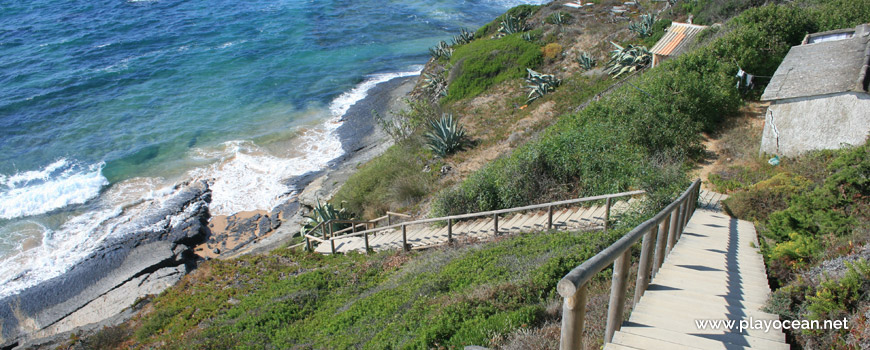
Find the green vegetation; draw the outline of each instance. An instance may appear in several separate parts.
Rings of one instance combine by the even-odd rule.
[[[529,30],[524,18],[515,17],[508,14],[501,22],[500,26],[498,30],[499,36],[510,35],[519,33]]]
[[[630,23],[628,29],[632,32],[639,38],[643,39],[649,37],[653,34],[654,25],[656,24],[656,18],[655,14],[648,13],[648,14],[641,15],[639,21]]]
[[[453,101],[477,96],[488,88],[494,85],[509,79],[522,78],[525,74],[525,68],[535,68],[543,61],[540,47],[522,39],[522,34],[514,34],[497,39],[490,39],[476,40],[471,43],[456,48],[450,61],[456,73],[456,78],[450,83],[446,100]]]
[[[558,297],[554,287],[565,273],[609,244],[626,231],[616,229],[610,233],[561,233],[515,236],[483,246],[471,246],[407,255],[393,252],[364,255],[323,256],[278,250],[267,256],[247,257],[231,261],[213,260],[153,301],[155,311],[144,317],[134,338],[147,348],[153,343],[168,348],[260,348],[266,343],[278,348],[308,348],[419,349],[461,347],[467,345],[487,345],[495,335],[506,334],[519,327],[533,326],[555,317],[546,310]],[[608,278],[606,270],[595,279],[599,281]]]
[[[337,209],[330,203],[322,203],[318,200],[317,204],[312,210],[311,215],[306,217],[306,223],[301,230],[300,235],[308,234],[320,224],[332,220],[353,220],[353,214],[349,212],[343,206],[343,202],[341,208]],[[350,227],[350,224],[342,223],[332,223],[321,228],[313,234],[324,236],[326,232],[335,232],[345,228]]]
[[[561,80],[550,74],[543,74],[527,68],[528,76],[526,79],[527,86],[530,90],[527,101],[527,104],[532,102],[555,90],[561,83]]]
[[[546,23],[553,24],[558,26],[562,26],[568,24],[572,20],[573,16],[566,12],[561,11],[557,11],[548,16],[545,21]]]
[[[740,181],[732,180],[737,191],[724,204],[731,214],[743,219],[754,220],[763,238],[761,246],[771,276],[782,287],[775,291],[767,308],[787,320],[804,319],[813,320],[850,318],[850,326],[861,325],[861,317],[869,305],[870,286],[867,282],[870,265],[861,262],[849,267],[844,276],[828,276],[825,269],[818,267],[825,259],[859,251],[861,246],[870,243],[870,180],[866,177],[870,172],[870,143],[856,148],[833,151],[819,151],[793,158],[783,158],[780,167],[766,167],[760,172],[758,167],[748,167],[743,171],[752,176],[742,176]],[[865,323],[853,333],[830,331],[806,331],[791,333],[800,343],[809,348],[855,348],[856,336],[870,332]],[[742,182],[751,178],[763,178],[752,185]]]
[[[445,114],[438,120],[430,120],[429,130],[425,135],[427,142],[427,147],[440,157],[444,157],[462,149],[466,142],[466,134],[464,129],[453,116],[452,114]]]
[[[645,46],[637,46],[629,44],[624,47],[612,42],[610,43],[617,48],[610,53],[611,57],[608,63],[607,73],[616,78],[622,77],[623,75],[633,73],[638,70],[645,68],[652,62],[652,54]]]
[[[582,50],[578,55],[577,60],[579,65],[585,70],[590,70],[596,66],[597,62],[594,57],[593,57],[588,53]]]
[[[441,41],[435,46],[429,49],[431,56],[435,59],[450,59],[454,50],[453,48],[448,45],[445,41]]]
[[[541,48],[543,57],[547,60],[553,60],[561,56],[562,52],[563,52],[563,48],[560,44],[556,43],[550,43]]]
[[[671,19],[660,19],[662,20],[657,20],[650,30],[650,35],[641,41],[641,45],[651,48],[663,37],[667,28],[669,28],[672,23]]]
[[[469,43],[474,40],[474,33],[470,33],[466,28],[461,28],[460,33],[457,35],[453,36],[453,46],[463,45]]]
[[[423,196],[429,193],[437,178],[437,171],[422,172],[431,156],[424,148],[417,138],[392,146],[381,156],[376,158],[362,166],[357,171],[341,188],[334,198],[332,202],[345,202],[347,209],[351,212],[357,213],[360,217],[369,219],[377,217],[388,211],[402,211],[407,206],[416,202]],[[436,169],[441,165],[437,162],[429,165]]]
[[[500,25],[506,18],[511,17],[518,19],[525,20],[537,12],[541,7],[541,5],[531,5],[526,4],[522,5],[519,5],[510,9],[504,14],[496,18],[491,22],[480,27],[475,33],[474,38],[485,38],[497,32]]]

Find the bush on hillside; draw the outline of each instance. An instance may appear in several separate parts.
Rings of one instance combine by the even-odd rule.
[[[476,40],[468,44],[456,48],[450,61],[453,66],[450,77],[447,100],[452,101],[476,96],[492,86],[509,79],[521,78],[525,76],[527,68],[535,68],[542,63],[542,54],[539,46],[523,40],[522,34],[512,34],[499,39]]]
[[[823,185],[816,188],[811,192],[795,196],[789,203],[788,209],[770,214],[767,236],[777,242],[787,241],[790,233],[796,232],[802,235],[817,236],[823,234],[833,234],[839,236],[850,234],[859,220],[870,220],[870,176],[870,145],[866,144],[845,152],[831,163],[828,169],[830,173]]]
[[[789,173],[780,173],[769,179],[760,182],[745,191],[735,193],[723,202],[725,209],[730,215],[744,220],[755,221],[760,221],[765,219],[773,212],[786,209],[791,198],[809,189],[812,184],[811,180]]]

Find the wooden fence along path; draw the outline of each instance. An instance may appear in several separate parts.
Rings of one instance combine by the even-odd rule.
[[[607,229],[607,223],[611,215],[626,210],[634,200],[633,196],[642,195],[644,191],[633,191],[508,209],[410,221],[392,224],[392,216],[399,216],[407,219],[407,215],[392,213],[372,221],[335,220],[325,222],[312,229],[305,236],[309,249],[322,254],[343,253],[353,251],[366,252],[372,250],[399,249],[419,249],[442,245],[457,239],[481,239],[509,233],[541,231],[554,229],[565,230],[584,230]],[[351,224],[350,228],[335,232],[329,232],[330,223],[344,223]],[[376,228],[377,223],[387,221],[387,226]],[[588,205],[596,202],[605,202],[599,205]],[[317,246],[313,248],[313,242],[319,242]]]
[[[700,181],[696,181],[680,198],[651,219],[638,226],[615,243],[570,272],[558,285],[558,291],[564,298],[561,349],[583,349],[582,335],[586,300],[586,284],[591,277],[613,263],[613,277],[605,336],[605,349],[617,350],[632,349],[790,349],[779,329],[761,330],[745,330],[699,326],[699,322],[734,320],[738,326],[740,321],[761,320],[777,320],[778,316],[760,311],[770,293],[762,257],[758,251],[755,230],[751,223],[731,218],[720,211],[719,200],[726,198],[720,194],[700,190]],[[634,295],[630,302],[633,306],[629,320],[623,323],[623,312],[626,300],[628,270],[631,264],[631,247],[643,238]]]

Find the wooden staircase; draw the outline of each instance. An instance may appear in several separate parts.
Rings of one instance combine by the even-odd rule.
[[[446,244],[449,238],[460,240],[486,239],[497,235],[523,232],[546,231],[549,225],[549,211],[538,210],[522,213],[518,213],[502,218],[498,218],[498,232],[495,231],[496,225],[494,216],[486,216],[453,223],[448,235],[448,225],[427,223],[423,224],[406,226],[404,241],[401,227],[394,227],[374,232],[368,238],[369,248],[376,251],[390,249],[402,249],[405,241],[409,245],[408,249],[422,249]],[[607,214],[606,205],[586,207],[570,207],[553,211],[552,229],[565,230],[591,230],[603,228]],[[334,238],[335,250],[338,254],[353,251],[366,252],[365,237],[359,235]],[[615,213],[625,211],[636,199],[615,202],[610,209]],[[332,253],[331,243],[316,246],[313,251],[324,254]]]
[[[761,311],[770,294],[765,267],[758,246],[755,229],[752,223],[732,218],[718,210],[718,202],[726,196],[701,190],[699,206],[686,227],[680,239],[653,278],[648,288],[632,311],[630,318],[613,336],[612,342],[604,347],[611,350],[641,349],[790,349],[780,329],[761,330],[717,329],[699,327],[698,323],[707,320],[733,320],[739,325],[740,320],[777,320],[779,316]]]

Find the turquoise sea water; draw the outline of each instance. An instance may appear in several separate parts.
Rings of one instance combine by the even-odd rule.
[[[511,7],[529,1],[499,0],[410,0],[400,1],[262,0],[242,1],[120,0],[0,1],[0,287],[0,296],[62,272],[102,239],[112,233],[101,227],[135,203],[165,195],[173,183],[189,178],[215,178],[213,214],[229,214],[240,210],[267,209],[289,191],[280,180],[320,168],[343,152],[333,132],[342,114],[377,82],[417,73],[428,58],[427,48],[459,31],[461,27],[474,29]]]

